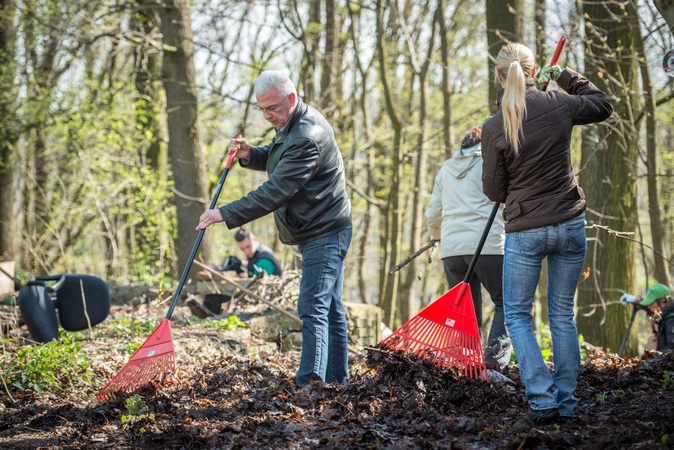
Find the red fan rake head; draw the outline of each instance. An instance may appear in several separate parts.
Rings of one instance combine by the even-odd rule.
[[[390,336],[381,342],[378,346],[390,350],[414,354],[438,366],[458,369],[465,375],[471,378],[489,381],[476,317],[469,285],[462,281],[399,328]]]
[[[134,354],[129,361],[123,368],[97,395],[98,400],[105,401],[122,394],[130,395],[145,386],[155,383],[161,384],[167,374],[174,371],[176,366],[170,319],[164,319],[148,338]]]

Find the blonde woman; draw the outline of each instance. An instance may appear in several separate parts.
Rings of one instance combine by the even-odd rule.
[[[564,91],[541,92],[534,85],[535,61],[531,50],[520,44],[509,44],[501,49],[495,61],[496,81],[504,88],[499,94],[500,111],[482,125],[483,190],[491,201],[504,203],[505,240],[503,278],[505,322],[515,351],[530,408],[526,418],[537,424],[563,422],[571,418],[578,402],[574,395],[580,363],[579,342],[574,320],[574,296],[585,258],[586,246],[584,211],[586,206],[583,192],[576,181],[570,159],[570,141],[573,126],[601,122],[611,116],[613,109],[609,100],[597,87],[575,71],[547,65],[541,75],[556,82]],[[549,272],[547,292],[550,326],[553,344],[555,375],[547,368],[531,327],[531,312],[542,261],[547,257]]]

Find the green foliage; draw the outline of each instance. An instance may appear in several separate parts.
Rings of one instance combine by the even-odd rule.
[[[602,403],[606,400],[607,396],[606,393],[597,393],[595,396],[597,403]]]
[[[316,35],[320,35],[324,28],[324,25],[318,22],[310,22],[308,25],[307,29],[307,33],[309,34]]]
[[[185,317],[183,323],[185,325],[203,325],[212,320],[209,318],[200,318],[196,316],[188,316],[190,317]]]
[[[135,416],[139,416],[147,413],[149,408],[148,407],[140,396],[136,394],[133,396],[126,399],[125,403],[127,410],[128,415]]]
[[[664,445],[665,444],[668,442],[668,434],[664,434],[663,436],[662,434],[661,441]]]
[[[223,329],[231,331],[241,328],[245,328],[246,324],[236,315],[232,315],[214,322],[214,327],[219,329]]]
[[[197,317],[190,317],[186,319],[186,324],[198,324],[207,327],[211,326],[218,329],[222,329],[226,330],[231,331],[241,328],[245,328],[246,324],[239,317],[235,315],[231,315],[229,316],[218,320],[214,320],[211,318],[206,318],[202,319]]]
[[[125,402],[127,414],[121,416],[122,427],[127,430],[131,424],[135,420],[147,419],[154,420],[155,416],[154,413],[149,413],[149,407],[138,394],[126,399]],[[140,429],[141,434],[146,431],[144,427]]]
[[[169,173],[151,166],[148,153],[158,134],[150,125],[143,125],[157,115],[158,105],[134,101],[135,87],[125,79],[113,80],[111,86],[102,87],[97,79],[75,83],[47,108],[38,102],[30,108],[42,111],[54,110],[53,119],[42,129],[49,146],[44,163],[51,176],[42,188],[50,193],[49,200],[44,200],[43,226],[50,230],[34,250],[43,257],[50,272],[62,271],[76,263],[81,267],[100,266],[101,258],[100,238],[117,240],[126,235],[125,242],[115,242],[118,257],[124,259],[120,271],[130,281],[156,286],[168,284],[170,270],[175,259],[171,242],[176,230]],[[26,147],[36,146],[31,136],[27,136]],[[64,241],[70,242],[67,247],[57,244]],[[92,97],[82,101],[88,92]]]
[[[142,343],[140,342],[130,342],[124,349],[124,353],[128,355],[132,355],[141,347]]]
[[[674,390],[674,376],[670,373],[672,372],[664,372],[661,382],[661,386],[663,390]]]
[[[581,360],[585,360],[588,356],[587,352],[587,348],[582,344],[585,342],[584,338],[582,334],[579,334],[580,348],[580,352]]]
[[[549,362],[553,361],[553,354],[552,341],[550,329],[548,325],[541,323],[537,335],[538,341],[544,360]]]
[[[1,363],[5,384],[20,389],[30,389],[38,393],[44,390],[49,391],[60,391],[67,385],[72,385],[76,382],[83,382],[90,383],[93,373],[89,367],[89,360],[81,353],[81,343],[74,340],[72,336],[66,333],[59,339],[44,344],[23,347],[18,350],[15,355],[2,355]]]
[[[153,331],[159,324],[158,320],[154,318],[138,319],[131,317],[121,316],[111,321],[109,329],[112,335],[116,337],[127,337],[130,335],[147,335]]]

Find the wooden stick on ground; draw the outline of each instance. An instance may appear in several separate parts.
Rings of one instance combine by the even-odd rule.
[[[302,323],[301,319],[295,315],[289,312],[252,291],[240,285],[228,276],[211,268],[197,260],[193,262],[213,274],[219,277],[236,288],[248,295],[260,301],[301,325]]]

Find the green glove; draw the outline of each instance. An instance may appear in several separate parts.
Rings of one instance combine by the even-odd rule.
[[[562,73],[563,69],[557,65],[552,65],[546,64],[542,69],[539,74],[537,80],[539,84],[543,84],[548,82],[551,80],[556,81]]]

